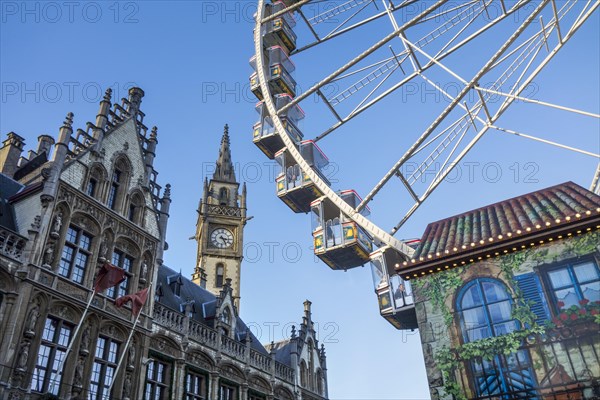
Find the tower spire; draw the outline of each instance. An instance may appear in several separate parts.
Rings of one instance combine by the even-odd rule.
[[[229,128],[227,124],[224,127],[224,128],[219,155],[218,159],[217,159],[215,172],[213,176],[213,179],[224,182],[229,182],[233,183],[236,182],[235,174],[231,158],[230,144],[229,133]]]

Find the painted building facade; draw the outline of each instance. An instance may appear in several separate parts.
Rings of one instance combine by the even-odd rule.
[[[396,270],[405,278],[411,280],[415,294],[416,310],[432,399],[600,399],[600,196],[570,182],[511,199],[429,224],[412,259]]]

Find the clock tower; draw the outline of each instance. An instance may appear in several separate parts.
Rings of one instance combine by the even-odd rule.
[[[236,180],[235,173],[231,157],[229,133],[227,124],[225,125],[214,173],[210,181],[205,177],[202,199],[199,204],[197,225],[195,238],[198,244],[196,269],[192,277],[192,281],[218,296],[227,280],[230,279],[235,303],[239,311],[240,293],[241,263],[243,256],[243,228],[246,222],[246,187],[244,183],[240,194],[240,185]]]

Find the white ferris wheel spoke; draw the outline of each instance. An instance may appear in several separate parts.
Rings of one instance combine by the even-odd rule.
[[[509,6],[504,0],[474,0],[449,5],[447,0],[440,0],[434,3],[411,0],[394,3],[388,0],[348,0],[308,18],[304,7],[321,1],[304,0],[264,18],[264,0],[258,0],[257,25],[254,33],[257,76],[266,106],[276,131],[284,143],[286,149],[310,179],[342,212],[357,223],[380,243],[389,245],[409,257],[413,250],[393,236],[488,131],[492,129],[598,158],[598,154],[496,125],[497,121],[516,100],[589,117],[600,118],[598,114],[527,97],[523,93],[526,88],[599,6],[600,0],[588,0],[579,11],[582,1],[528,0],[516,1]],[[347,204],[320,177],[303,158],[282,124],[280,117],[313,95],[317,95],[336,122],[314,137],[315,142],[321,140],[410,82],[419,78],[448,99],[449,103],[355,209]],[[314,38],[289,54],[294,56],[385,17],[391,21],[392,31],[327,75],[283,107],[276,109],[266,78],[261,25],[289,11],[296,11]],[[389,233],[359,214],[394,176],[398,178],[414,202],[408,211]],[[517,29],[509,28],[506,39],[475,73],[466,76],[445,59],[466,47],[476,39],[512,16],[520,21]],[[415,3],[426,4],[425,8],[402,24],[397,23],[396,16]],[[445,74],[451,81],[460,85],[458,95],[451,95],[435,77],[435,72]],[[441,167],[422,191],[417,187],[427,170],[440,159]],[[382,47],[397,39],[403,46],[397,52],[390,46],[391,55],[381,54]],[[409,160],[417,160],[417,168],[405,176],[400,169]],[[325,88],[332,83],[344,85],[341,91],[327,97]],[[600,190],[600,163],[592,183],[593,190]],[[492,18],[489,13],[493,5],[500,6],[502,12]],[[484,87],[480,83],[484,77],[493,83]],[[490,101],[492,96],[501,97],[501,103]],[[467,100],[469,92],[476,97]],[[339,16],[340,22],[330,27]],[[539,29],[533,28],[539,20]],[[525,6],[534,4],[534,9]]]

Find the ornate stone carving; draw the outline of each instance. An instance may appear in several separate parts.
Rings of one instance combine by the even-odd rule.
[[[63,305],[57,305],[51,308],[51,314],[56,315],[62,319],[66,319],[72,322],[75,322],[74,313],[67,307]]]
[[[50,236],[55,239],[59,238],[62,225],[62,220],[63,216],[61,211],[55,217],[53,221],[52,228],[51,233],[50,231]]]
[[[144,260],[141,265],[140,272],[140,283],[146,283],[147,279],[148,270],[148,266],[145,260]]]
[[[57,284],[57,290],[63,293],[68,294],[73,297],[77,298],[81,300],[86,300],[86,295],[83,290],[70,284],[60,281]]]
[[[191,363],[203,369],[208,370],[212,369],[212,364],[214,364],[209,361],[209,359],[206,355],[199,353],[193,353],[187,352],[186,355],[186,360]]]
[[[91,327],[88,325],[84,330],[82,334],[80,349],[80,353],[86,356],[89,352],[90,340],[91,340],[90,333]]]
[[[30,342],[26,341],[21,342],[21,343],[18,355],[17,363],[16,368],[17,371],[24,372],[27,370],[27,365],[29,354],[29,352]]]
[[[135,364],[135,358],[136,352],[135,343],[132,342],[129,347],[128,350],[128,354],[127,363],[128,367],[132,367],[133,368]]]
[[[51,285],[52,281],[52,276],[46,273],[41,272],[38,278],[38,280],[39,282],[45,285]]]
[[[40,215],[36,215],[34,219],[34,221],[31,225],[32,230],[36,231],[40,231],[39,230],[41,226],[41,217]]]
[[[54,262],[55,256],[55,244],[52,242],[48,242],[45,249],[43,259],[43,267],[46,268],[51,269],[52,263]]]
[[[30,338],[35,336],[36,328],[35,330],[36,326],[40,314],[39,309],[39,307],[36,303],[31,309],[28,315],[27,319],[27,323],[26,327],[25,336]]]
[[[130,373],[127,373],[125,377],[125,378],[123,386],[123,399],[125,400],[129,400],[131,395],[132,381],[132,377]]]
[[[238,369],[233,367],[230,365],[225,365],[220,368],[221,375],[226,377],[235,381],[241,381],[245,379],[244,375]]]
[[[80,357],[75,368],[74,376],[73,380],[73,384],[75,388],[80,388],[82,387],[83,375],[84,363],[84,359]]]

